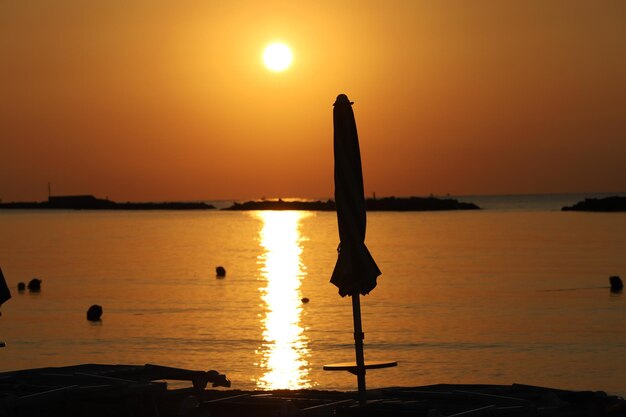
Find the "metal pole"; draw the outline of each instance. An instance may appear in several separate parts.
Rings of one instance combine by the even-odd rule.
[[[364,336],[362,329],[359,292],[352,295],[353,316],[354,328],[355,351],[356,355],[356,363],[357,367],[356,372],[358,385],[359,401],[360,405],[365,406],[367,400],[366,395],[365,370],[363,342]]]

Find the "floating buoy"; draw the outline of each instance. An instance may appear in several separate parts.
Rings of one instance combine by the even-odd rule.
[[[219,277],[225,277],[226,275],[226,271],[224,267],[220,266],[219,266],[217,267],[216,268],[216,276]]]
[[[93,305],[91,306],[90,306],[86,313],[88,322],[89,321],[101,321],[101,317],[103,313],[103,308],[99,305]]]
[[[308,303],[310,301],[309,298],[305,297],[304,296],[301,300],[302,303]]]
[[[29,291],[36,292],[40,291],[41,289],[41,284],[42,280],[35,278],[33,278],[28,284],[27,288],[28,286]]]
[[[611,288],[611,292],[621,292],[623,289],[623,283],[620,277],[618,276],[610,276],[609,279]]]

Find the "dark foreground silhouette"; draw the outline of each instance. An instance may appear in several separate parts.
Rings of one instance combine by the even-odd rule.
[[[626,211],[626,197],[620,196],[611,196],[613,197],[599,198],[589,198],[579,202],[571,206],[562,207],[562,211],[581,211],[604,212],[622,212]]]
[[[120,203],[112,201],[108,199],[100,199],[90,195],[76,195],[72,196],[50,196],[46,202],[22,202],[0,203],[0,209],[61,209],[84,210],[203,210],[216,209],[213,205],[200,202],[132,202]]]
[[[0,415],[78,417],[131,416],[157,417],[200,416],[320,416],[324,415],[385,417],[390,416],[550,416],[554,417],[577,416],[592,416],[617,417],[626,414],[626,403],[622,398],[599,391],[570,391],[518,384],[500,385],[441,384],[428,386],[377,389],[369,392],[370,400],[366,407],[359,407],[355,392],[308,390],[280,390],[260,392],[224,389],[232,386],[226,376],[214,370],[206,371],[191,370],[154,365],[115,365],[85,364],[73,366],[24,370],[0,373]],[[163,381],[186,380],[190,387],[176,388]],[[209,389],[208,384],[223,389]]]
[[[444,199],[433,197],[409,197],[405,198],[389,197],[377,199],[372,198],[365,201],[367,211],[430,211],[453,210],[473,210],[481,208],[472,203],[461,202],[455,199],[448,198]],[[279,199],[275,200],[249,201],[242,203],[235,203],[231,206],[222,210],[298,210],[321,211],[336,211],[335,202],[331,200],[323,201],[286,201]]]

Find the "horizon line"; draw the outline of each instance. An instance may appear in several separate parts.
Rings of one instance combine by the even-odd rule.
[[[626,194],[626,191],[588,191],[586,192],[540,192],[536,193],[472,194],[454,194],[450,193],[440,194],[433,193],[427,194],[395,195],[377,195],[374,193],[365,196],[366,199],[374,198],[378,199],[387,198],[406,198],[417,197],[426,198],[430,197],[441,198],[458,198],[477,197],[481,198],[490,197],[519,197],[542,196],[566,196],[583,195],[587,194],[592,195],[615,195]],[[325,201],[334,200],[334,196],[328,197],[311,197],[277,196],[267,197],[263,196],[256,198],[220,198],[198,199],[145,199],[141,200],[117,199],[111,199],[107,196],[103,198],[95,197],[116,202],[126,202],[139,203],[152,202],[157,203],[178,202],[182,203],[189,202],[235,202],[258,201],[276,201],[280,199],[287,201]],[[83,196],[87,195],[96,196],[93,194],[60,194],[58,195],[51,195],[47,197]],[[0,197],[0,203],[8,203],[39,202],[37,201],[19,201],[15,200],[5,201]],[[46,199],[40,201],[47,201]]]

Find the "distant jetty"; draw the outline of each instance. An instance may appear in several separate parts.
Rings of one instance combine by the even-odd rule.
[[[622,196],[611,196],[613,197],[599,198],[589,198],[579,202],[571,206],[562,207],[562,211],[580,211],[603,212],[626,212],[626,197]]]
[[[449,198],[444,199],[431,196],[432,197],[414,197],[402,198],[390,197],[378,199],[366,199],[366,207],[368,211],[434,211],[457,210],[477,210],[481,208],[473,203],[461,202],[455,199]]]
[[[50,196],[46,202],[22,202],[0,203],[0,209],[46,209],[79,210],[206,210],[215,209],[215,206],[201,202],[132,202],[120,203],[112,201],[108,199],[101,199],[97,198],[92,195],[73,195],[69,196]]]
[[[271,200],[249,201],[241,203],[234,202],[232,206],[221,209],[224,210],[240,211],[255,210],[298,210],[321,211],[335,211],[335,203],[331,200],[325,201],[285,201],[281,199],[277,200]]]
[[[409,197],[405,198],[387,197],[379,199],[366,199],[366,211],[431,211],[454,210],[472,210],[481,209],[476,204],[461,202],[457,200],[448,198],[444,199],[433,197]],[[242,203],[235,203],[231,206],[222,210],[232,210],[236,211],[249,210],[298,210],[321,211],[335,211],[335,204],[333,200],[321,201],[287,201],[280,199],[276,200],[249,201]]]

